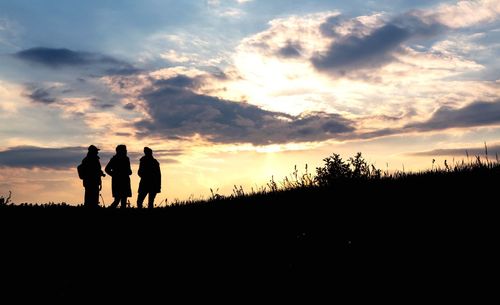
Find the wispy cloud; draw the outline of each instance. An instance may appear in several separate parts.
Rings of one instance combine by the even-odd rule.
[[[420,131],[439,130],[451,128],[460,128],[469,127],[484,126],[500,124],[500,100],[497,100],[493,102],[476,101],[461,108],[454,108],[446,106],[441,107],[434,113],[430,119],[424,122],[408,124],[405,128],[410,129],[415,129]]]
[[[459,1],[454,4],[443,4],[434,9],[416,11],[416,13],[426,20],[429,20],[440,23],[451,28],[462,28],[486,22],[491,22],[498,19],[500,15],[500,2],[496,0],[469,0],[465,1]]]
[[[412,153],[409,155],[415,156],[419,156],[440,157],[444,156],[457,157],[464,157],[464,158],[468,155],[472,157],[475,156],[484,156],[486,153],[486,147],[463,147],[461,148],[457,148],[437,149],[426,151]],[[496,144],[497,145],[488,145],[487,148],[488,154],[491,159],[495,159],[497,154],[500,154],[500,145]]]
[[[422,122],[416,122],[410,123],[398,128],[383,128],[367,132],[357,132],[356,137],[367,139],[409,133],[422,132],[441,131],[454,128],[465,128],[487,126],[496,125],[500,125],[500,100],[490,102],[476,101],[459,108],[444,106],[440,107],[434,112],[430,118]]]
[[[16,49],[17,47],[15,43],[17,39],[19,29],[19,25],[15,22],[9,18],[5,17],[0,17],[0,50],[1,52],[4,48],[8,50],[11,49]]]
[[[137,73],[139,70],[128,63],[109,56],[96,53],[76,51],[63,48],[59,49],[42,47],[36,47],[20,51],[14,54],[15,57],[23,61],[36,64],[54,69],[68,67],[77,67],[84,68],[92,66],[101,71],[101,73],[114,75],[115,74],[124,75]]]

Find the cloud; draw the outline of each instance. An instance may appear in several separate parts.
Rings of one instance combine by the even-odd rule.
[[[16,146],[0,152],[0,167],[19,168],[32,169],[37,168],[63,170],[70,168],[75,168],[87,154],[87,147],[73,147],[51,148],[32,146]],[[175,160],[166,157],[173,157],[181,155],[184,151],[180,150],[174,149],[172,150],[161,150],[155,151],[155,155],[164,162],[169,163],[178,162]],[[99,154],[101,161],[101,165],[104,166],[116,152],[100,150]],[[131,162],[136,162],[143,155],[142,152],[137,152],[129,151],[128,154]]]
[[[301,57],[302,45],[301,47],[300,43],[288,41],[286,45],[280,49],[278,51],[278,55],[279,55],[285,58],[294,58]]]
[[[442,149],[438,149],[426,151],[411,153],[410,156],[437,157],[445,156],[456,157],[464,157],[468,155],[471,156],[481,156],[485,155],[486,151],[485,147],[469,147],[467,148],[460,148]],[[488,155],[493,156],[500,153],[500,145],[496,145],[488,146]]]
[[[405,129],[412,129],[420,131],[441,130],[451,128],[458,128],[482,126],[500,124],[500,99],[493,102],[489,102],[477,101],[465,106],[461,108],[454,108],[447,106],[440,107],[432,116],[429,120],[419,123],[406,124]]]
[[[498,1],[492,0],[477,0],[475,1],[460,1],[455,4],[444,4],[427,10],[414,10],[399,15],[388,21],[381,23],[368,23],[360,17],[345,21],[341,16],[330,16],[320,27],[320,31],[324,36],[333,40],[326,50],[314,54],[311,59],[313,66],[320,71],[337,74],[344,74],[354,70],[378,68],[397,60],[396,53],[403,53],[403,47],[406,42],[418,38],[428,38],[437,35],[446,29],[467,27],[481,23],[496,21],[500,15],[500,5]]]
[[[127,110],[134,110],[136,107],[136,105],[132,103],[128,103],[124,105],[123,108]]]
[[[333,11],[324,12],[304,15],[302,16],[294,15],[284,18],[279,18],[269,21],[269,27],[265,30],[243,39],[237,49],[240,52],[256,52],[270,56],[275,56],[282,57],[281,51],[297,51],[304,56],[310,57],[316,51],[323,50],[328,42],[321,34],[320,29],[321,25],[329,18],[333,18],[339,15],[339,12]]]
[[[353,135],[348,135],[348,138],[353,138],[368,139],[408,133],[415,132],[422,132],[437,131],[455,128],[481,127],[483,126],[500,125],[500,99],[492,102],[475,101],[461,108],[454,108],[447,106],[443,106],[437,109],[429,119],[425,121],[407,124],[399,128],[384,128],[367,132],[358,132]]]
[[[143,120],[136,124],[140,135],[154,135],[162,137],[189,137],[198,134],[213,142],[222,143],[251,143],[257,145],[292,142],[319,141],[334,138],[340,134],[353,131],[352,122],[337,114],[318,112],[294,116],[283,113],[264,110],[256,106],[241,102],[235,102],[195,92],[191,89],[197,81],[186,76],[179,75],[165,80],[158,81],[150,88],[143,92],[142,98],[146,103],[151,119]]]
[[[194,55],[192,54],[187,54],[178,52],[174,50],[170,50],[162,53],[161,52],[160,57],[169,61],[173,63],[184,63],[189,62]]]
[[[157,80],[155,81],[155,85],[160,87],[177,88],[196,89],[200,87],[203,81],[203,77],[189,77],[185,75],[180,74],[166,79]]]
[[[330,73],[341,74],[354,70],[363,69],[377,68],[395,60],[394,52],[402,52],[402,44],[410,39],[418,37],[435,35],[442,27],[436,23],[425,23],[417,17],[411,14],[404,14],[373,29],[368,25],[356,19],[352,20],[348,23],[348,34],[343,33],[346,29],[338,17],[330,17],[325,23],[320,26],[321,33],[328,37],[335,37],[326,51],[317,53],[310,59],[315,68],[321,71]],[[339,28],[338,32],[335,27]]]
[[[69,67],[94,67],[99,68],[101,73],[108,75],[127,75],[139,72],[140,71],[130,64],[124,61],[113,58],[113,57],[96,53],[75,51],[64,48],[55,49],[57,48],[36,47],[17,52],[13,56],[25,62],[39,65],[54,69]]]
[[[482,23],[491,22],[497,20],[500,15],[500,2],[496,0],[469,0],[467,1],[459,1],[455,4],[443,4],[431,10],[416,11],[418,12],[415,12],[423,18],[437,22],[451,28],[462,28]]]
[[[83,147],[48,148],[37,147],[33,146],[21,146],[17,147],[13,147],[0,152],[0,167],[29,168],[27,169],[40,168],[65,169],[65,168],[74,167],[85,157],[87,149]]]
[[[51,104],[56,102],[56,98],[52,96],[48,90],[43,88],[36,88],[30,93],[25,95],[32,101],[32,102],[44,104]]]

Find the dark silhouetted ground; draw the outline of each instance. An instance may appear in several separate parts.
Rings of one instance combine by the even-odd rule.
[[[2,299],[15,300],[3,304],[26,303],[33,300],[50,304],[114,304],[120,302],[130,302],[134,304],[157,304],[180,302],[280,303],[287,302],[330,303],[341,298],[354,302],[359,298],[376,302],[392,299],[402,303],[415,300],[430,302],[449,301],[449,297],[464,298],[473,287],[488,290],[497,276],[494,265],[498,259],[499,229],[498,212],[499,172],[497,166],[463,172],[444,172],[402,176],[396,179],[382,179],[343,181],[326,188],[313,187],[215,200],[203,203],[153,210],[86,210],[80,207],[53,206],[49,207],[11,206],[0,207],[2,267]]]

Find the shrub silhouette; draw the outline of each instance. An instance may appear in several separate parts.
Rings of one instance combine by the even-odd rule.
[[[348,180],[360,180],[377,179],[381,178],[382,171],[373,165],[370,166],[363,157],[361,152],[358,152],[354,157],[350,157],[346,162],[341,158],[339,154],[334,153],[330,156],[324,159],[325,166],[316,168],[316,176],[313,180],[317,186],[324,187],[331,186],[336,183]]]
[[[332,155],[322,160],[325,162],[324,167],[320,167],[316,168],[316,173],[315,182],[320,186],[328,186],[332,185],[336,182],[347,179],[351,176],[351,171],[349,167],[349,164],[342,160],[339,154],[333,153]]]

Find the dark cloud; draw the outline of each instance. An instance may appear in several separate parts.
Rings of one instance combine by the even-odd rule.
[[[442,157],[440,156],[461,157],[466,157],[468,153],[468,155],[472,157],[477,156],[483,156],[487,153],[485,147],[476,148],[468,148],[464,148],[442,149],[438,149],[427,151],[412,153],[410,155],[415,156]],[[489,156],[495,158],[497,154],[500,154],[500,145],[487,146]]]
[[[144,120],[136,124],[139,130],[139,135],[153,134],[163,137],[188,137],[198,134],[214,142],[225,143],[252,143],[258,145],[277,143],[314,141],[318,141],[334,138],[340,134],[353,131],[352,122],[336,114],[319,113],[313,113],[296,116],[292,116],[284,113],[267,111],[255,106],[240,102],[229,101],[206,95],[198,94],[190,90],[194,82],[185,76],[178,76],[170,79],[160,81],[144,92],[142,96],[147,105],[151,119]]]
[[[327,18],[325,22],[320,25],[320,31],[324,37],[337,37],[338,35],[336,28],[340,26],[345,20],[342,16],[338,15],[334,16],[332,16]]]
[[[22,60],[30,62],[44,65],[49,66],[54,68],[64,66],[68,66],[83,65],[90,64],[93,60],[92,56],[88,53],[76,52],[66,49],[55,49],[40,47],[20,51],[14,55]]]
[[[172,87],[176,88],[197,89],[202,84],[203,80],[202,78],[198,77],[190,77],[183,75],[178,75],[167,79],[157,80],[155,81],[155,85],[158,87]]]
[[[137,74],[141,72],[141,70],[132,66],[128,67],[126,67],[116,68],[105,69],[102,74],[109,75],[120,75],[124,76]],[[128,64],[127,64],[125,65],[130,65]]]
[[[453,128],[459,128],[476,127],[494,125],[500,125],[500,100],[492,102],[477,101],[461,108],[455,108],[444,106],[435,111],[431,118],[426,121],[413,123],[408,124],[399,128],[386,128],[369,132],[348,134],[346,138],[351,138],[369,139],[412,132],[422,132],[442,130]]]
[[[36,84],[32,83],[25,85],[25,89],[24,96],[30,99],[33,103],[37,103],[47,105],[55,104],[56,103],[63,106],[68,103],[64,100],[67,97],[77,96],[82,93],[90,95],[93,94],[103,97],[107,100],[105,101],[101,98],[95,97],[89,98],[93,107],[103,110],[114,108],[119,101],[112,101],[117,99],[112,95],[106,96],[109,92],[101,91],[105,94],[100,94],[101,92],[97,91],[94,87],[86,88],[83,86],[80,87],[76,86],[68,90],[65,86],[60,87],[57,86],[47,87],[42,84]],[[67,84],[67,86],[72,84]]]
[[[285,46],[278,50],[278,55],[285,58],[297,58],[301,56],[302,47],[300,43],[294,42],[289,41]]]
[[[127,62],[102,54],[87,52],[75,51],[63,48],[58,49],[54,48],[37,47],[28,49],[15,53],[14,56],[22,61],[47,67],[55,69],[66,67],[91,67],[99,68],[101,74],[112,75],[128,75],[137,73],[139,70]]]
[[[56,102],[56,98],[52,96],[48,90],[43,88],[36,88],[32,90],[32,92],[26,94],[27,97],[32,101],[36,103],[49,104],[55,103]]]
[[[87,147],[75,147],[49,148],[30,146],[19,146],[17,147],[12,147],[4,151],[0,151],[0,167],[23,168],[31,169],[38,168],[61,170],[76,167],[87,154]],[[101,150],[99,154],[101,161],[103,168],[114,154],[114,150],[110,151]],[[159,150],[157,156],[164,157],[171,157],[180,155],[183,152],[179,150]],[[142,151],[140,152],[129,151],[128,154],[131,162],[137,162],[143,155]],[[178,162],[172,159],[165,159],[167,163]]]
[[[114,134],[117,136],[126,137],[132,137],[133,135],[132,133],[122,132],[118,132]]]
[[[318,70],[325,71],[331,71],[337,73],[345,73],[345,71],[363,68],[372,68],[381,66],[393,59],[392,54],[400,45],[404,41],[409,38],[409,33],[405,29],[392,24],[388,24],[376,30],[371,34],[364,37],[350,36],[333,42],[325,54],[318,54],[312,58],[312,63]]]
[[[417,17],[410,14],[406,14],[396,18],[373,30],[368,34],[363,34],[362,28],[366,29],[365,25],[356,20],[351,20],[351,33],[348,35],[341,35],[336,32],[334,27],[340,24],[339,17],[332,17],[319,27],[323,35],[335,38],[326,52],[315,54],[311,59],[314,67],[320,71],[337,74],[344,74],[350,71],[360,69],[368,69],[380,67],[394,60],[394,53],[401,50],[402,44],[410,39],[418,37],[435,35],[443,27],[438,24],[429,24],[422,21]]]
[[[86,154],[87,149],[83,147],[50,148],[47,148],[28,146],[22,146],[18,147],[13,147],[0,152],[0,167],[29,168],[29,169],[36,168],[42,168],[63,169],[76,166]]]
[[[392,135],[405,133],[407,131],[403,128],[398,129],[396,128],[383,128],[385,129],[381,129],[373,131],[361,133],[359,133],[353,136],[354,135],[349,135],[352,140],[354,138],[359,139],[370,139],[388,136]]]
[[[483,126],[496,124],[500,124],[500,100],[493,102],[486,102],[480,101],[474,102],[462,108],[454,108],[446,106],[441,107],[434,113],[430,119],[424,122],[409,124],[404,128],[421,131],[439,130],[453,128]]]
[[[132,103],[128,103],[124,105],[123,108],[127,110],[134,110],[136,106]]]
[[[97,107],[101,109],[109,109],[115,107],[115,105],[113,104],[105,103],[103,104],[96,104],[96,108]]]

